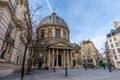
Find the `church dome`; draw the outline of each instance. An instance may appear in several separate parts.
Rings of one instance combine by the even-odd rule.
[[[39,26],[39,27],[43,25],[48,25],[46,24],[51,25],[61,25],[63,27],[68,29],[69,31],[67,23],[60,17],[55,14],[57,13],[52,13],[52,14],[46,17],[42,20],[40,21]]]

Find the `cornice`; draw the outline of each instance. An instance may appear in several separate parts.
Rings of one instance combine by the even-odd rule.
[[[56,24],[43,24],[42,26],[41,24],[38,28],[36,32],[40,29],[42,28],[46,28],[50,26],[50,27],[54,26],[52,27],[59,27],[65,29],[70,33],[69,29],[63,26],[64,25]]]
[[[0,0],[0,6],[6,7],[7,5],[7,7],[9,10],[9,11],[12,15],[13,17],[15,15],[13,6],[10,0]]]

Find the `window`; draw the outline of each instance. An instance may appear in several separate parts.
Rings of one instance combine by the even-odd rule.
[[[44,39],[44,30],[41,30],[41,39]]]
[[[112,42],[111,38],[110,40],[109,38],[109,42]]]
[[[115,54],[116,53],[114,49],[113,50],[113,54]]]
[[[12,31],[12,27],[9,25],[6,33],[5,38],[9,38]]]
[[[112,32],[112,35],[115,35],[115,32]]]
[[[118,43],[116,42],[115,44],[117,48],[118,44]]]
[[[60,38],[60,29],[56,29],[56,33],[55,36],[56,38]]]
[[[117,59],[117,57],[118,56],[114,55],[114,58]]]
[[[110,36],[110,34],[107,34],[107,38],[111,37]]]
[[[116,41],[116,38],[114,36],[114,41]]]
[[[120,28],[118,28],[119,33],[120,32]]]
[[[113,44],[111,44],[111,48],[113,48]]]
[[[118,53],[120,53],[120,48],[117,48]]]

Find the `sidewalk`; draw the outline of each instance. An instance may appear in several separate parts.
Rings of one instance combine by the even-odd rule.
[[[9,70],[0,70],[0,78],[3,77],[10,75],[14,72],[13,71],[12,69],[7,69]]]
[[[120,80],[120,75],[119,77],[120,71],[120,70],[114,70],[111,72],[110,73],[108,69],[95,69],[97,70],[93,69],[87,69],[89,70],[80,69],[68,69],[68,76],[64,76],[65,74],[65,69],[61,69],[63,70],[56,70],[56,72],[55,72],[52,70],[37,70],[33,71],[30,75],[24,75],[24,80]],[[0,78],[0,80],[20,80],[20,72],[16,73],[13,73],[13,74],[3,78]]]

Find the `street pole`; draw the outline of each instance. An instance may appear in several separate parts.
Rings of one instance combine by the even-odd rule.
[[[55,63],[54,65],[54,72],[56,72]],[[54,63],[55,61],[55,57],[56,57],[54,53]]]
[[[66,62],[65,72],[65,76],[67,76],[68,75],[67,70],[67,64]]]
[[[56,72],[55,65],[54,66],[54,72]]]
[[[67,54],[66,56],[67,53],[65,51],[66,61],[65,72],[65,76],[69,75],[68,74],[67,71],[67,64],[68,66],[67,61]]]

